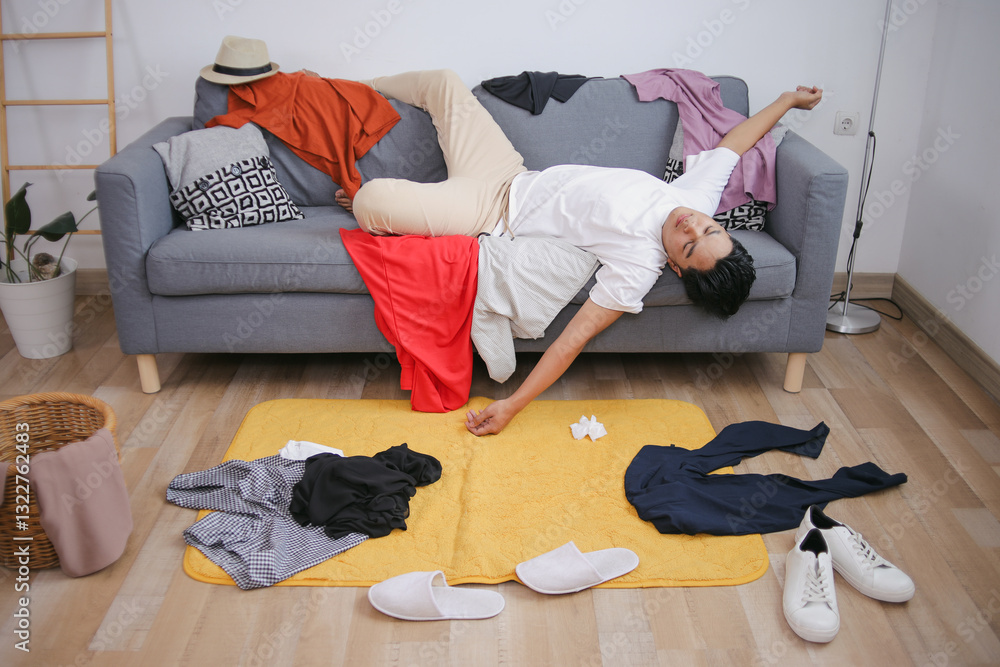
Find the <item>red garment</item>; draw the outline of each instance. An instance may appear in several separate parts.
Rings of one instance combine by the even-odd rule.
[[[400,387],[411,392],[411,405],[414,410],[424,412],[448,412],[462,407],[468,401],[472,378],[472,348],[471,331],[477,284],[479,244],[475,237],[463,236],[430,237],[415,235],[391,236],[373,236],[360,229],[348,230],[341,229],[340,233],[345,246],[375,302],[375,321],[380,331],[395,348],[402,370]]]
[[[352,81],[323,78],[297,72],[290,74],[280,73],[246,84],[230,86],[228,97],[228,113],[215,117],[206,123],[207,127],[221,125],[238,128],[250,121],[274,134],[307,163],[326,173],[353,198],[361,184],[361,176],[355,166],[355,161],[360,158],[400,120],[400,116],[384,97],[367,85]]]

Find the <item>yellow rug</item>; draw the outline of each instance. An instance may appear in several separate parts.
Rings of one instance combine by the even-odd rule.
[[[413,450],[439,458],[444,469],[440,481],[416,490],[406,531],[397,530],[385,537],[370,540],[277,585],[368,586],[404,572],[442,570],[449,584],[515,581],[515,565],[573,540],[582,552],[621,546],[636,551],[641,564],[631,573],[602,586],[614,588],[736,585],[759,579],[769,566],[761,535],[731,537],[663,535],[639,517],[624,495],[623,482],[626,467],[645,444],[674,444],[691,449],[700,448],[716,435],[707,417],[699,408],[685,402],[666,400],[534,401],[500,435],[476,438],[463,426],[465,409],[445,414],[414,413],[406,400],[333,400],[283,399],[258,404],[245,417],[224,459],[251,460],[275,454],[289,440],[305,440],[335,447],[350,455],[371,455],[404,442]],[[231,577],[193,547],[186,548],[184,571],[199,581],[232,585]],[[594,414],[609,433],[596,441],[573,439],[569,425]],[[480,410],[491,401],[474,397],[469,406]]]

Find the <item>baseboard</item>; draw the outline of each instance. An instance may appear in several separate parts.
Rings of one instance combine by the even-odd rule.
[[[944,314],[897,274],[895,278],[892,294],[893,299],[913,322],[939,345],[952,360],[982,386],[995,400],[1000,401],[1000,365],[988,355]]]
[[[851,294],[851,299],[882,298],[891,298],[893,289],[895,274],[883,273],[856,273],[853,276]],[[838,294],[845,290],[847,282],[847,272],[835,273],[831,294]]]

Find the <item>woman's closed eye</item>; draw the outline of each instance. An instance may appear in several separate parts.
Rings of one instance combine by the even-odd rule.
[[[696,246],[699,240],[692,240],[694,241],[689,241],[684,244],[683,249],[685,253],[685,258],[690,258],[693,253]],[[704,236],[714,236],[722,232],[718,229],[714,229],[704,234]]]

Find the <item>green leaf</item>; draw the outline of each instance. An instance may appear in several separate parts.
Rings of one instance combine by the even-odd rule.
[[[4,208],[5,220],[5,237],[11,242],[14,235],[25,234],[29,231],[31,224],[31,212],[26,200],[26,190],[30,183],[25,183],[6,203]]]
[[[60,215],[37,231],[37,234],[41,236],[46,240],[52,242],[60,240],[63,236],[78,231],[75,217],[72,212],[67,212]]]
[[[96,201],[96,190],[95,190],[88,194],[86,198],[87,201]]]

